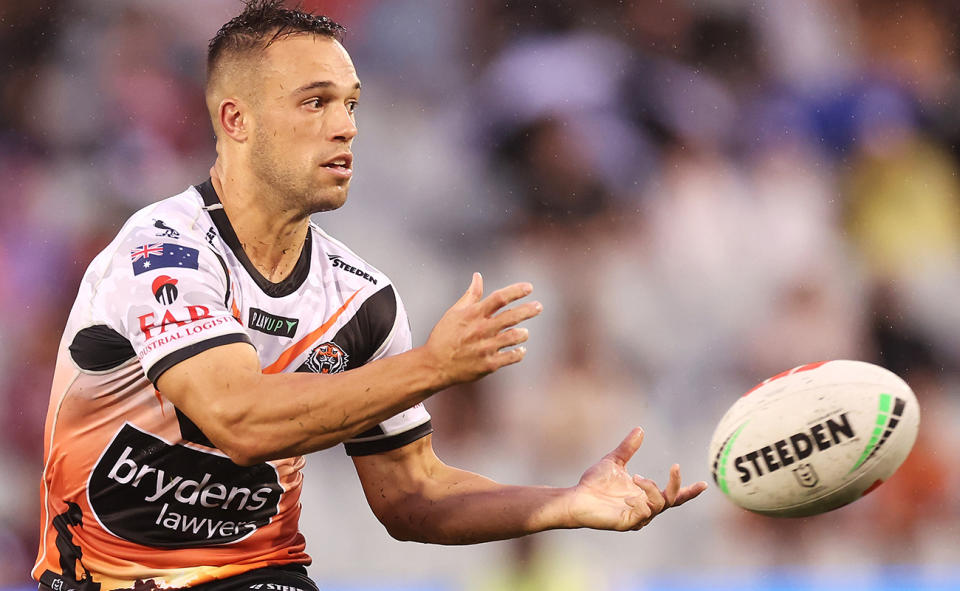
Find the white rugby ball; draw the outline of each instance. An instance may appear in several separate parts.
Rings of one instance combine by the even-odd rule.
[[[916,439],[919,425],[919,407],[914,393],[900,377],[884,368],[863,361],[833,360],[800,366],[767,379],[740,398],[720,420],[710,444],[709,459],[712,476],[719,489],[736,505],[761,514],[782,517],[802,517],[830,511],[859,499],[891,476],[907,457]]]

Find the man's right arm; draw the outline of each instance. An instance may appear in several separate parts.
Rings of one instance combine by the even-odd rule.
[[[499,369],[522,360],[526,350],[516,346],[527,340],[527,331],[515,325],[540,313],[540,303],[530,302],[507,308],[509,304],[529,294],[533,287],[524,282],[503,288],[483,298],[482,278],[476,273],[466,293],[448,310],[434,328],[426,344],[401,354],[369,363],[357,369],[335,374],[286,373],[263,375],[255,349],[242,342],[211,348],[171,367],[156,380],[159,391],[194,422],[216,446],[238,464],[249,465],[268,460],[295,456],[331,447],[365,431],[451,385],[474,380]]]

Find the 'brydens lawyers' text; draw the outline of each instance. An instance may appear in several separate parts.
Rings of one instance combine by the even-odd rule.
[[[91,507],[102,525],[114,535],[148,546],[164,548],[183,548],[232,543],[249,536],[277,514],[282,491],[275,467],[266,463],[245,467],[237,466],[228,458],[212,449],[208,451],[180,444],[170,444],[127,423],[118,432],[94,468],[88,486]]]

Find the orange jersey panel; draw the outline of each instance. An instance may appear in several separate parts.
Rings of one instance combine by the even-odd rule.
[[[33,574],[39,579],[46,570],[81,583],[86,575],[106,589],[130,588],[136,580],[155,579],[164,586],[179,587],[199,584],[268,565],[311,562],[304,552],[305,542],[298,528],[302,457],[267,463],[251,468],[238,467],[217,450],[183,441],[178,427],[174,405],[156,396],[138,363],[130,363],[125,370],[102,376],[85,375],[60,356],[46,427],[47,443],[43,481],[43,521],[48,525],[41,538],[40,560]],[[71,548],[82,556],[71,557]]]

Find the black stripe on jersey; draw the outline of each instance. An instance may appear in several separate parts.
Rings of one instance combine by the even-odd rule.
[[[225,275],[226,287],[226,293],[224,301],[224,306],[229,308],[229,304],[231,295],[231,286],[230,273],[225,261],[221,255],[217,252],[211,248],[211,252],[215,255],[220,263]]]
[[[221,237],[230,248],[240,263],[262,291],[270,297],[278,298],[293,294],[303,283],[309,274],[312,248],[312,233],[309,226],[304,245],[299,258],[291,273],[281,282],[275,283],[268,280],[254,266],[245,252],[225,212],[222,208],[207,210]],[[208,178],[205,182],[195,186],[207,207],[222,204],[211,182]]]
[[[226,579],[220,579],[192,587],[198,591],[234,591],[238,589],[261,590],[318,591],[317,584],[308,577],[306,568],[298,564],[265,567],[231,576]],[[71,580],[47,570],[39,580],[38,591],[53,591],[57,589],[71,588],[84,591],[100,591],[100,584],[92,581],[88,576],[81,582]],[[115,591],[134,591],[138,589],[158,589],[154,579],[144,581],[138,579],[133,586],[122,588]]]
[[[178,408],[175,408],[177,418],[183,440],[213,448],[217,448],[194,422]]]
[[[369,441],[355,442],[348,441],[343,444],[347,454],[351,456],[361,456],[377,454],[397,449],[415,441],[433,432],[432,422],[429,420],[424,423],[408,431],[395,435],[385,437],[381,439]]]
[[[385,431],[383,430],[382,426],[378,424],[372,428],[365,431],[356,436],[357,439],[361,439],[373,437],[377,437],[385,435]]]
[[[339,346],[348,352],[350,358],[358,362],[349,365],[347,369],[354,369],[363,365],[380,349],[393,330],[397,313],[397,301],[394,289],[389,284],[365,300],[355,315],[340,329],[332,340]]]
[[[148,379],[156,386],[156,382],[161,375],[175,365],[209,349],[224,345],[241,342],[253,345],[246,333],[232,333],[219,336],[186,346],[167,355],[155,363],[150,369],[147,374]]]
[[[88,371],[106,371],[117,367],[137,356],[129,340],[118,332],[105,325],[95,325],[81,330],[77,333],[69,346],[71,356],[76,364],[82,369]]]
[[[392,332],[396,320],[397,310],[397,299],[393,288],[389,284],[364,301],[353,317],[330,340],[346,352],[349,360],[346,369],[355,369],[364,365],[380,348]],[[311,371],[305,363],[297,369],[298,373]]]

